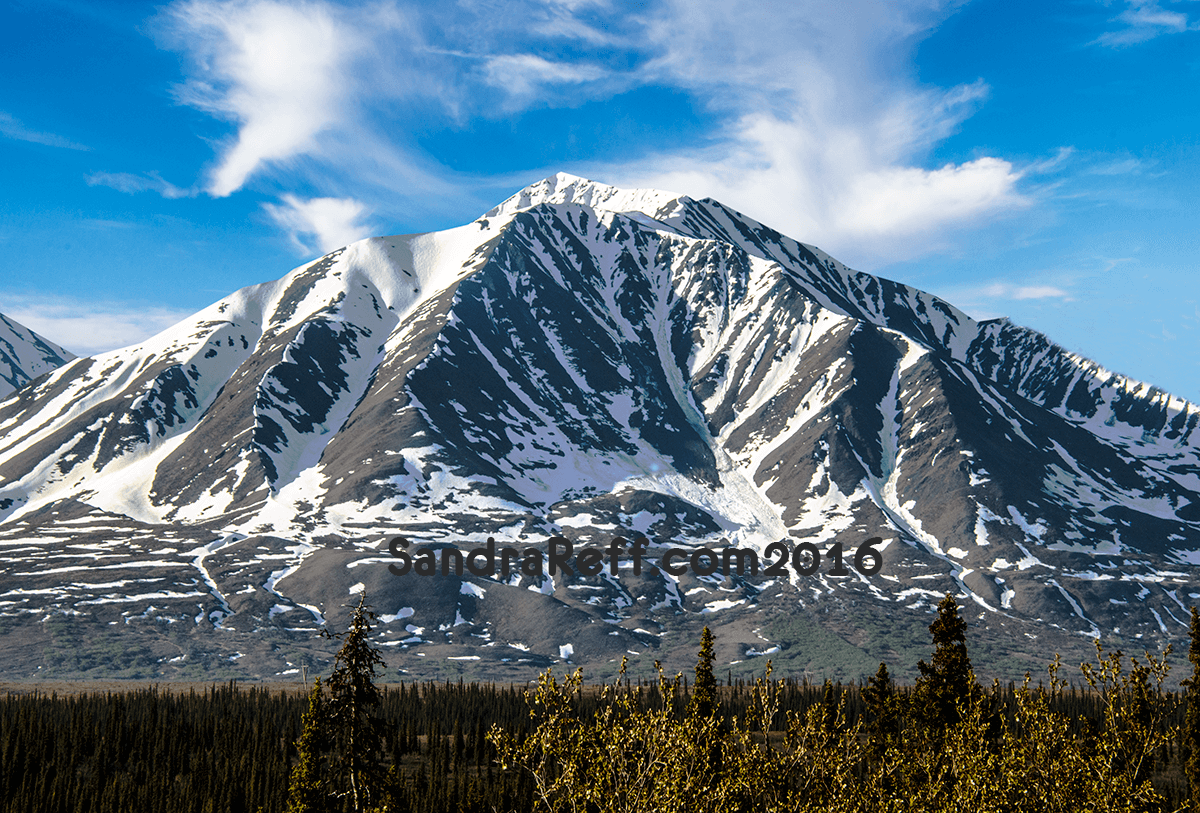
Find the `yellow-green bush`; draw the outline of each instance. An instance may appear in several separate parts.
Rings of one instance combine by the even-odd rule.
[[[1156,761],[1180,732],[1167,720],[1178,700],[1161,689],[1168,670],[1166,654],[1124,667],[1122,653],[1106,654],[1097,643],[1097,664],[1083,666],[1083,676],[1103,707],[1103,719],[1093,722],[1058,711],[1065,685],[1057,658],[1049,668],[1048,685],[1033,686],[1029,675],[1006,708],[999,685],[985,691],[977,685],[963,651],[939,662],[967,669],[966,677],[924,669],[925,686],[906,695],[892,691],[884,667],[864,693],[872,716],[848,722],[844,696],[827,687],[824,700],[801,714],[790,711],[778,726],[780,682],[771,680],[771,669],[754,685],[751,712],[727,726],[718,707],[683,702],[680,677],[659,676],[660,702],[651,702],[648,690],[622,686],[621,679],[602,687],[594,714],[579,713],[583,676],[579,670],[560,681],[548,670],[530,696],[533,731],[523,739],[497,727],[489,735],[505,768],[525,771],[535,782],[537,809],[557,813],[643,813],[769,811],[960,813],[1136,812],[1165,810],[1165,801],[1149,780]],[[959,636],[948,635],[948,645],[960,647]]]

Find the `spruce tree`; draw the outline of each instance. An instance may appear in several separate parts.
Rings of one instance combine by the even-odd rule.
[[[703,719],[713,715],[717,708],[717,682],[712,669],[714,658],[714,637],[706,625],[702,630],[701,644],[695,669],[695,681],[689,710]]]
[[[721,780],[722,769],[721,744],[723,725],[716,717],[719,705],[717,694],[717,682],[712,668],[715,657],[714,648],[714,636],[706,625],[702,630],[701,643],[694,674],[695,679],[692,695],[688,705],[688,723],[691,727],[692,736],[704,755],[702,766],[704,777],[701,781],[711,789]]]
[[[862,698],[871,717],[866,728],[872,754],[877,756],[886,751],[888,740],[899,732],[899,713],[897,696],[894,684],[885,663],[881,662],[877,673],[868,679],[867,685],[862,689]]]
[[[331,779],[337,796],[348,797],[353,813],[361,813],[371,807],[373,799],[381,794],[384,778],[375,758],[381,744],[380,725],[373,712],[380,705],[381,695],[374,682],[376,666],[384,663],[379,650],[371,645],[368,638],[375,615],[367,606],[365,589],[354,612],[349,630],[334,635],[324,634],[342,640],[342,645],[336,657],[334,669],[327,682],[330,692],[326,715],[332,749]]]
[[[1194,605],[1191,610],[1189,660],[1193,667],[1192,676],[1184,681],[1186,705],[1185,717],[1181,734],[1185,773],[1188,783],[1191,811],[1200,812],[1200,614]]]
[[[967,652],[965,640],[966,621],[959,617],[956,600],[950,592],[938,605],[938,617],[929,627],[935,648],[931,665],[922,660],[917,664],[921,674],[917,680],[913,696],[915,717],[933,726],[951,726],[960,720],[958,705],[972,698],[979,691]]]
[[[325,810],[326,797],[320,770],[320,753],[323,736],[323,706],[321,696],[321,681],[318,677],[309,693],[308,706],[302,718],[302,732],[296,743],[300,758],[292,770],[289,785],[289,797],[286,813],[320,813]]]

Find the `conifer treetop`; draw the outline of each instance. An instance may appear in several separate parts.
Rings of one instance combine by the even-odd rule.
[[[698,654],[692,698],[690,703],[692,711],[701,717],[711,716],[717,708],[717,682],[712,668],[715,657],[714,648],[714,637],[709,628],[705,625],[701,638],[701,646]]]
[[[966,622],[959,616],[957,602],[953,594],[948,593],[938,606],[938,616],[929,627],[935,649],[931,664],[922,660],[917,663],[920,674],[916,683],[914,699],[924,708],[923,713],[929,723],[945,725],[956,723],[959,719],[958,705],[972,696],[978,689],[966,646]]]

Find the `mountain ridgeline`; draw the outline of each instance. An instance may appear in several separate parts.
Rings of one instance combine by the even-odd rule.
[[[138,346],[67,362],[0,402],[0,543],[4,552],[0,642],[41,641],[8,664],[12,675],[285,676],[329,660],[311,636],[328,618],[345,618],[351,594],[366,589],[381,616],[390,666],[416,674],[511,679],[566,659],[605,677],[628,655],[648,675],[655,659],[685,667],[700,627],[718,631],[717,668],[758,671],[763,654],[797,673],[859,678],[883,661],[915,663],[933,607],[948,590],[967,598],[980,673],[1015,678],[1056,650],[1086,658],[1094,638],[1138,651],[1187,637],[1188,608],[1200,595],[1200,407],[1110,372],[1005,319],[977,322],[936,296],[858,271],[711,200],[612,187],[561,174],[528,187],[472,223],[445,232],[365,239],[266,283],[241,290]],[[553,538],[604,548],[615,536],[647,538],[646,567],[563,572],[391,574],[389,541],[401,535],[412,548],[547,548]],[[788,566],[755,573],[693,566],[675,574],[653,566],[667,549],[754,550],[763,567],[786,555]]]

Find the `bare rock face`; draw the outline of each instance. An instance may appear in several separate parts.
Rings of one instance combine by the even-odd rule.
[[[144,344],[64,365],[0,403],[0,635],[6,676],[285,677],[326,664],[333,651],[315,632],[344,625],[355,592],[367,590],[393,676],[523,679],[556,662],[583,665],[590,679],[611,675],[629,655],[634,675],[691,666],[703,625],[717,633],[718,672],[758,673],[768,656],[784,674],[857,678],[884,661],[903,677],[928,653],[928,621],[946,591],[961,597],[977,673],[1009,679],[1043,666],[1059,650],[1067,661],[1087,659],[1094,640],[1136,652],[1187,639],[1188,608],[1200,595],[1200,408],[1066,352],[1039,334],[1004,321],[977,322],[931,294],[853,270],[714,201],[611,187],[561,174],[523,190],[473,223],[446,232],[366,239],[261,285],[240,290]]]

